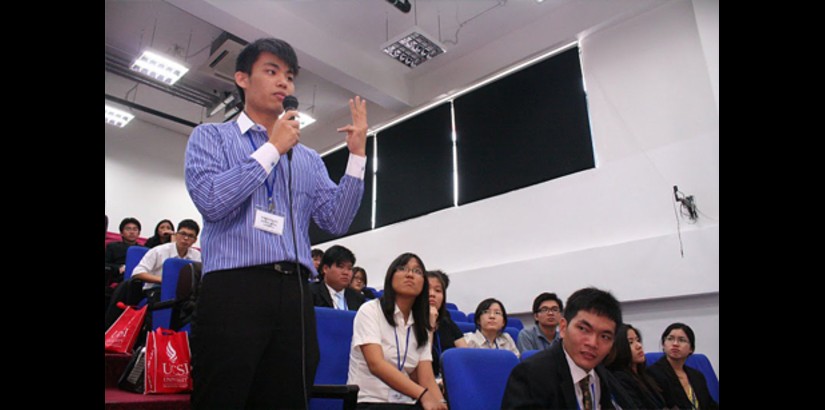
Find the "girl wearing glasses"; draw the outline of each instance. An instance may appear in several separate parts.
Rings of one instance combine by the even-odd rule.
[[[688,325],[681,323],[673,323],[666,328],[661,337],[661,341],[665,355],[650,367],[650,374],[661,388],[667,408],[692,409],[717,409],[718,405],[712,398],[708,389],[706,379],[700,371],[685,365],[688,356],[694,353],[695,347],[695,336],[693,331]]]

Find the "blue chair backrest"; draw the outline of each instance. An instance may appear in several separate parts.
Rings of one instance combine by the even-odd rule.
[[[451,310],[459,310],[459,309],[456,304],[448,302],[445,305],[446,309]]]
[[[533,349],[531,350],[526,350],[522,352],[521,353],[520,360],[523,361],[535,354],[539,352],[541,350]]]
[[[719,382],[711,363],[705,354],[697,353],[692,353],[686,360],[686,365],[702,372],[706,380],[709,391],[714,400],[719,404]],[[649,366],[659,360],[664,354],[663,352],[645,352],[646,361],[646,365]]]
[[[456,310],[451,310],[449,309],[447,310],[452,320],[457,323],[460,322],[467,322],[467,318],[465,314],[463,312]]]
[[[162,275],[161,292],[159,301],[176,300],[176,292],[179,275],[182,268],[189,264],[191,260],[179,258],[169,258],[164,261],[162,269]],[[171,321],[172,307],[168,308],[152,311],[152,326],[154,330],[160,327],[167,329],[171,329]],[[189,328],[188,324],[179,330],[188,332]]]
[[[368,290],[372,292],[372,294],[378,297],[376,293],[377,293],[377,291],[376,289],[371,287],[366,287],[365,285],[364,290]]]
[[[143,257],[149,249],[149,248],[142,246],[134,245],[127,248],[125,268],[124,275],[124,282],[130,279],[133,270]]]
[[[449,349],[442,354],[442,366],[449,405],[450,410],[471,410],[500,409],[507,381],[512,370],[520,361],[512,352],[505,350],[483,349]]]
[[[314,384],[346,384],[348,375],[350,350],[353,332],[353,323],[357,311],[341,310],[322,307],[315,307],[317,334],[320,353],[320,358],[315,377]],[[324,399],[312,398],[309,404],[310,410],[333,409],[342,409],[344,400],[336,399]]]
[[[519,319],[510,317],[507,322],[506,327],[512,327],[517,329],[518,330],[522,330],[524,327],[523,322]]]
[[[510,334],[514,342],[518,343],[518,337],[520,330],[513,327],[506,326],[504,329],[505,332]]]
[[[469,332],[471,333],[475,331],[475,324],[470,322],[455,322],[456,324],[463,333],[467,333]]]
[[[471,323],[475,323],[474,322],[475,313],[470,313],[468,314],[467,315],[467,321]]]

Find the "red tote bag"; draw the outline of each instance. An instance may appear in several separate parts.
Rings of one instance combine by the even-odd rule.
[[[146,343],[145,390],[144,394],[157,394],[190,392],[192,388],[192,379],[190,374],[191,366],[191,356],[187,332],[176,332],[168,329],[159,328],[148,334]]]
[[[105,351],[116,353],[131,353],[139,333],[143,325],[147,310],[147,305],[139,308],[124,305],[122,302],[118,302],[118,307],[126,308],[120,316],[110,327],[105,333]]]

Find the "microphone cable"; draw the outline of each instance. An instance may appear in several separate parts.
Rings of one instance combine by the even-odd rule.
[[[296,272],[299,288],[300,302],[301,344],[301,378],[303,389],[302,391],[304,404],[304,408],[308,410],[308,394],[306,378],[306,335],[305,322],[303,282],[301,278],[301,265],[298,254],[297,236],[296,234],[294,213],[292,197],[292,155],[288,155],[288,202],[293,241],[295,254]],[[289,154],[291,154],[291,148]]]

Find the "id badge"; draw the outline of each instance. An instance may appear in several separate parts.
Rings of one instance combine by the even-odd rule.
[[[390,389],[388,397],[388,402],[393,403],[408,403],[410,402],[410,398],[406,395],[399,392],[393,389]]]
[[[284,225],[284,217],[276,214],[265,211],[261,209],[256,209],[255,211],[254,228],[262,230],[273,234],[280,235],[283,233]]]

